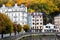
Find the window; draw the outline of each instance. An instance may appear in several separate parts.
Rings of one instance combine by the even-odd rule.
[[[37,28],[38,30],[38,25]]]
[[[40,30],[41,28],[43,26],[40,26]]]
[[[37,21],[39,21],[38,18]]]
[[[35,23],[38,25],[40,23]]]
[[[56,28],[55,25],[54,28]]]
[[[48,26],[45,27],[48,28]]]
[[[46,26],[46,28],[50,28],[50,26]]]
[[[33,17],[34,19],[34,16]]]
[[[33,28],[31,29],[34,29],[34,25]]]
[[[33,20],[34,22],[34,19]]]
[[[50,26],[49,27],[50,29]]]
[[[44,30],[45,32],[47,31],[45,30]]]
[[[41,19],[41,16],[40,17]]]
[[[39,20],[42,21],[42,19]]]
[[[41,22],[40,24],[42,24]]]
[[[34,23],[33,24],[34,26]]]
[[[14,18],[17,18],[17,16],[14,16]]]

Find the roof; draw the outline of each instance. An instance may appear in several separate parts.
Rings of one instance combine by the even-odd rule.
[[[49,23],[47,24],[45,25],[47,26],[55,26],[53,24]]]
[[[6,9],[11,8],[25,8],[25,5],[23,4],[22,3],[19,7],[16,3],[15,6],[6,7],[3,3],[2,7],[0,7],[0,9],[4,9],[2,8]]]
[[[6,11],[5,13],[17,12],[21,12],[26,13],[28,12],[22,11]]]
[[[44,13],[38,12],[34,12],[32,13],[31,14],[31,15],[38,16],[42,15]]]

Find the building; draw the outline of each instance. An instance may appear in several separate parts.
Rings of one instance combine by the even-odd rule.
[[[32,19],[31,21],[32,17],[30,13],[28,13],[27,17],[28,15],[27,20],[27,22],[30,27],[31,30],[32,24]]]
[[[54,17],[54,25],[59,28],[59,33],[60,31],[60,14]]]
[[[31,31],[34,32],[41,32],[42,31],[43,23],[43,17],[42,13],[35,12],[31,14],[31,24],[32,22]]]
[[[22,4],[19,6],[18,7],[16,3],[15,6],[7,7],[3,4],[2,8],[1,6],[0,8],[0,12],[5,14],[9,16],[12,21],[13,22],[17,24],[21,24],[22,25],[27,24],[27,14],[28,16],[27,11],[27,6],[26,8],[24,4]]]
[[[50,23],[49,23],[45,25],[44,24],[42,32],[58,32],[59,30],[59,28],[58,28],[54,25]]]

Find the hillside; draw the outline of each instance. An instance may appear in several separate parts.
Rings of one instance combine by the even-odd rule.
[[[51,19],[53,21],[54,16],[59,14],[60,12],[60,0],[0,0],[0,7],[3,3],[4,4],[7,6],[14,6],[15,2],[16,3],[19,5],[23,3],[26,4],[24,5],[28,7],[28,12],[32,12],[30,13],[34,12],[38,11],[36,12],[42,12],[47,16],[45,17],[44,18],[45,21],[43,22],[47,21],[45,22],[50,22]]]

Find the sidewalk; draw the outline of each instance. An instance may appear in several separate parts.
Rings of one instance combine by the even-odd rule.
[[[8,40],[15,39],[14,35],[15,36],[14,32],[13,34],[12,32],[10,37],[10,33],[8,34],[3,34],[3,40]],[[0,33],[0,40],[2,40],[1,35]],[[17,37],[18,33],[18,31],[16,34]],[[20,34],[20,33],[19,32],[19,34]]]

